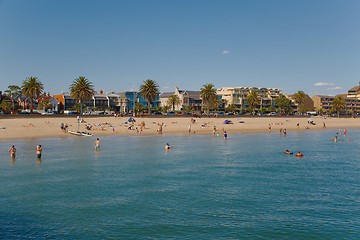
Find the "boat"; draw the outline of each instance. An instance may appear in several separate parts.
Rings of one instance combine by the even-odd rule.
[[[83,132],[79,131],[68,131],[68,133],[79,136],[91,136],[89,137],[94,136],[92,134],[88,132],[84,132],[83,130]]]

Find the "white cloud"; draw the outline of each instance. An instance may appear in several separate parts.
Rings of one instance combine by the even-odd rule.
[[[342,90],[343,88],[338,86],[336,87],[326,89],[328,90]]]
[[[228,50],[224,50],[221,52],[223,55],[227,55],[230,54],[230,51]]]
[[[318,82],[313,85],[315,86],[332,86],[335,84],[333,83],[319,82]]]

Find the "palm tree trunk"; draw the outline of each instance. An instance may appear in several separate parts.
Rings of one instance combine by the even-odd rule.
[[[82,102],[83,101],[79,100],[80,108],[80,116],[82,116],[83,115]]]
[[[33,113],[33,101],[31,97],[30,99],[30,106],[31,104],[30,108],[30,112]]]

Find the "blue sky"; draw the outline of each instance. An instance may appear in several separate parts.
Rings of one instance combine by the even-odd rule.
[[[21,85],[23,80],[30,76],[37,76],[44,85],[46,91],[55,94],[68,90],[71,83],[79,76],[85,76],[93,83],[96,90],[121,92],[137,88],[146,79],[156,79],[162,92],[171,91],[177,86],[181,89],[198,90],[206,83],[213,83],[217,88],[243,86],[270,87],[278,88],[289,94],[302,90],[310,95],[343,93],[360,82],[360,0],[140,0],[97,0],[0,0],[0,90],[6,90],[9,84]]]

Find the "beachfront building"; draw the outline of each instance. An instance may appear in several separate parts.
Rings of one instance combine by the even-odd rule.
[[[134,108],[134,104],[136,106],[137,103],[141,104],[144,109],[147,109],[147,99],[144,98],[139,92],[133,91],[127,91],[122,93],[124,95],[128,102],[128,105],[126,110],[127,114],[129,112],[133,112]],[[155,108],[159,106],[160,105],[159,96],[158,94],[155,99],[151,104],[151,108]]]
[[[314,106],[315,110],[320,111],[324,113],[330,113],[330,112],[332,108],[332,102],[335,98],[336,97],[340,96],[341,97],[345,100],[346,104],[346,105],[343,111],[344,113],[348,113],[355,114],[360,113],[360,86],[356,86],[350,89],[349,89],[347,93],[343,94],[335,95],[337,96],[319,95],[313,96],[312,98],[314,102]]]
[[[124,99],[124,95],[120,94],[111,93],[105,94],[101,92],[94,94],[90,100],[83,102],[83,103],[87,108],[88,110],[101,111],[109,110],[118,112],[125,113],[128,108],[128,100]],[[70,110],[74,110],[75,106],[78,102],[68,93],[62,93],[53,96],[57,100],[59,104],[58,111]]]
[[[317,96],[313,96],[312,99],[314,103],[314,109],[319,112],[320,111],[322,111],[324,113],[329,113],[332,107],[332,101],[334,100],[334,96],[324,95],[315,95]]]
[[[314,102],[312,98],[307,94],[305,92],[305,98],[303,103],[302,104],[302,109],[306,111],[313,111],[314,109]],[[291,94],[293,95],[285,95],[287,98],[291,100],[291,108],[293,108],[295,112],[295,109],[299,109],[298,108],[298,102],[296,102],[295,94]],[[303,113],[305,113],[304,111]]]
[[[353,98],[360,99],[360,86],[356,86],[348,90],[347,97],[349,98]]]
[[[122,114],[124,114],[128,112],[129,101],[126,97],[124,93],[117,93],[111,92],[107,94],[108,104],[108,108],[113,110]]]
[[[175,105],[175,111],[182,111],[186,108],[192,109],[190,110],[193,111],[201,111],[202,105],[202,100],[200,96],[200,91],[195,91],[181,90],[177,87],[176,87],[174,92],[165,92],[161,94],[160,95],[160,105],[163,106],[167,106],[170,96],[175,95],[179,97],[179,104]]]
[[[109,93],[103,93],[101,90],[100,93],[94,94],[90,100],[83,102],[89,110],[103,111],[108,110],[118,112],[123,114],[131,112],[133,109],[134,104],[139,103],[145,108],[147,107],[147,101],[141,95],[136,92],[131,91],[118,93],[111,92]],[[53,96],[58,100],[59,104],[59,109],[64,110],[74,110],[75,104],[78,104],[73,97],[68,93],[62,93]],[[152,104],[152,107],[157,107],[159,104],[158,96]]]
[[[258,108],[267,108],[276,107],[275,99],[281,95],[281,90],[274,88],[268,88],[246,87],[224,87],[217,89],[217,94],[225,103],[225,107],[230,105],[234,105],[240,109],[245,109],[249,106],[246,99],[249,94],[254,91],[258,93],[260,99]]]

